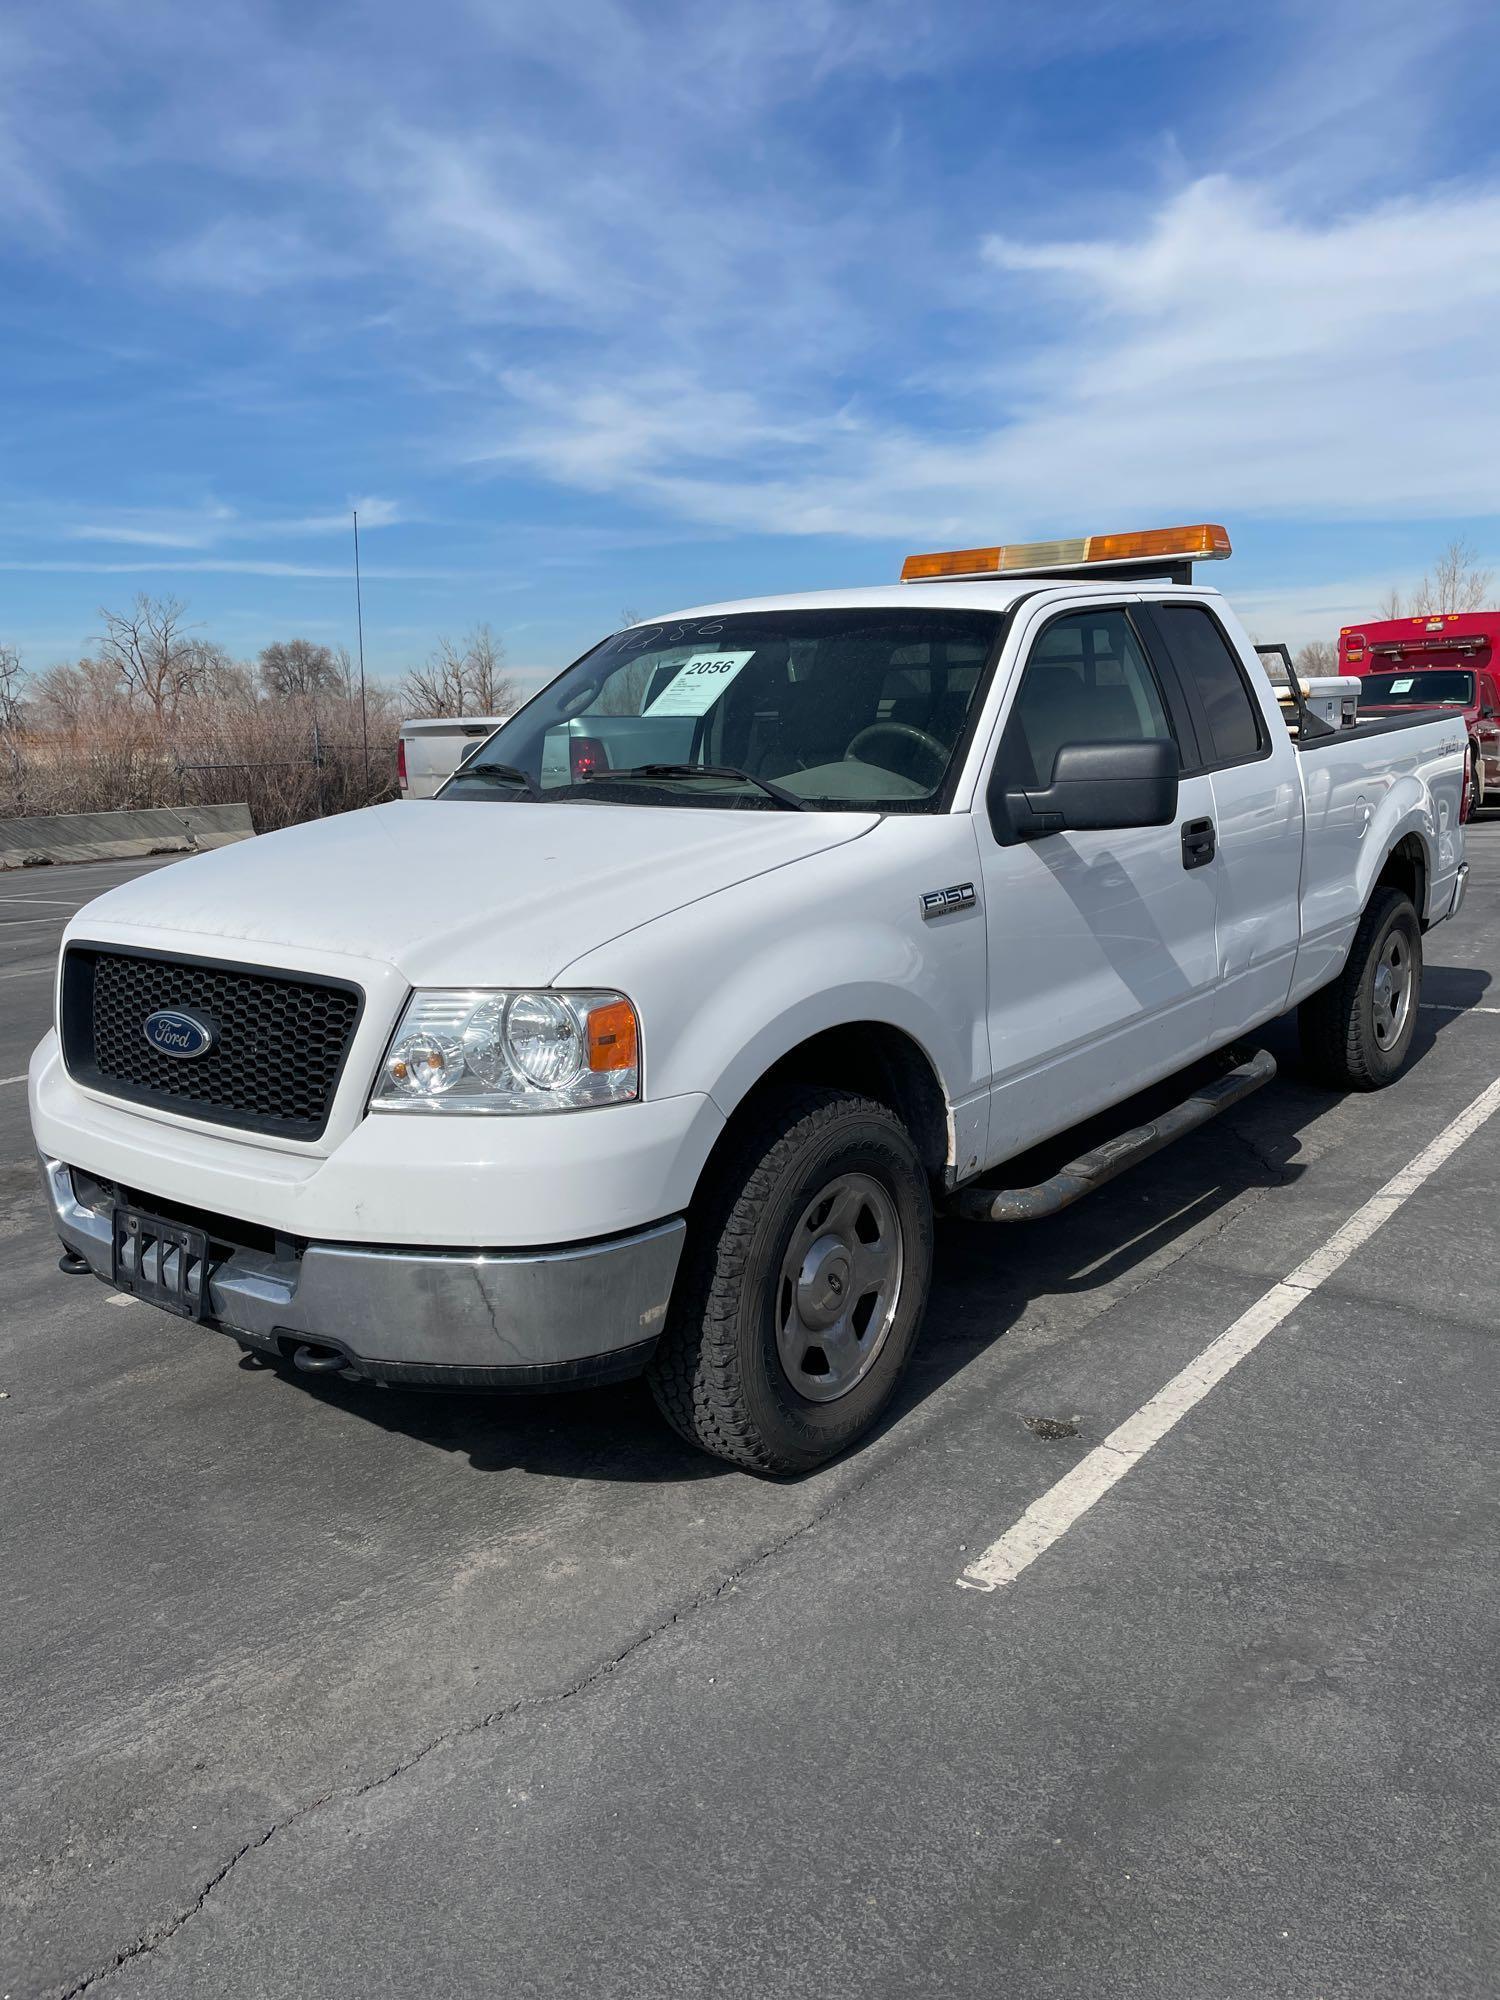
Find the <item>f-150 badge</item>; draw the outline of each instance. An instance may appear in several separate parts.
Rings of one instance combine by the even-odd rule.
[[[921,911],[924,919],[930,919],[957,911],[974,907],[976,902],[976,892],[973,882],[966,882],[940,890],[924,893],[921,898]]]

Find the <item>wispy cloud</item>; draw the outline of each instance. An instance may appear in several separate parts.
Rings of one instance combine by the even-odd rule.
[[[315,242],[297,222],[249,216],[221,217],[191,236],[165,245],[151,259],[152,274],[169,286],[216,290],[256,297],[266,293],[325,284],[355,277],[363,267],[359,259],[329,244]]]
[[[353,565],[319,565],[283,561],[223,558],[194,560],[142,557],[131,560],[87,562],[50,559],[28,560],[0,560],[0,571],[27,573],[110,575],[151,574],[233,575],[349,581],[352,585]],[[489,587],[495,587],[483,571],[439,567],[408,567],[364,564],[361,569],[364,580],[452,580],[483,577]]]
[[[248,516],[225,504],[211,501],[199,509],[168,512],[127,510],[114,517],[101,516],[62,524],[57,531],[65,540],[157,549],[210,549],[233,541],[286,539],[352,534],[352,512],[358,511],[361,531],[392,527],[407,518],[396,501],[375,496],[351,498],[345,509],[298,516]]]
[[[389,595],[405,620],[481,616],[497,559],[534,579],[532,614],[549,629],[680,591],[684,570],[723,583],[772,581],[761,537],[955,540],[1202,515],[1273,523],[1427,518],[1493,513],[1500,319],[1500,180],[1483,143],[1500,20],[1478,0],[1344,0],[1213,11],[1184,0],[1006,0],[914,9],[904,0],[578,0],[547,11],[498,0],[433,0],[419,37],[393,0],[371,0],[352,38],[343,12],[232,0],[206,33],[182,0],[13,1],[0,25],[0,234],[15,254],[0,280],[0,368],[22,389],[0,479],[9,572],[342,579],[349,506],[401,556],[387,579],[456,587]]]
[[[931,399],[925,425],[855,397],[843,406],[718,387],[685,371],[582,380],[509,375],[503,385],[518,413],[488,452],[592,492],[633,492],[701,522],[748,531],[858,535],[985,534],[1085,520],[1120,523],[1170,510],[1268,514],[1448,514],[1492,508],[1500,422],[1491,358],[1500,346],[1500,188],[1450,187],[1322,220],[1292,217],[1264,192],[1217,175],[1188,185],[1131,234],[1083,241],[989,237],[976,251],[997,279],[989,304],[995,350],[955,411],[952,399]],[[1049,336],[1021,355],[1005,350],[1004,326],[1021,305],[1047,319]]]

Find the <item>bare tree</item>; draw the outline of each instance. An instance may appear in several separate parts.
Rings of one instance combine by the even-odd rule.
[[[24,676],[19,650],[12,645],[0,644],[0,730],[18,732],[21,726],[22,688]]]
[[[1477,552],[1461,537],[1449,542],[1430,575],[1425,573],[1411,600],[1409,609],[1412,616],[1428,616],[1477,610],[1483,605],[1493,583],[1493,571],[1479,567]]]
[[[398,691],[405,712],[413,716],[458,716],[464,714],[465,698],[461,655],[448,639],[440,639],[426,662],[405,674]]]
[[[1294,658],[1294,664],[1299,675],[1304,678],[1336,675],[1338,671],[1338,654],[1336,644],[1320,640],[1306,643],[1299,649]]]
[[[1404,611],[1403,601],[1400,592],[1392,587],[1378,606],[1378,616],[1381,620],[1392,621],[1400,618]]]
[[[25,814],[28,806],[25,763],[22,741],[24,725],[22,685],[24,677],[19,649],[0,643],[0,756],[8,770],[8,781],[14,796],[16,813]]]
[[[481,623],[471,631],[465,645],[463,672],[467,697],[478,714],[487,715],[509,712],[518,705],[518,688],[514,676],[504,670],[505,652],[503,642],[494,635],[488,623]]]
[[[217,663],[226,657],[221,650],[198,639],[185,627],[185,606],[176,598],[153,599],[141,593],[128,613],[99,609],[106,630],[97,641],[98,661],[112,671],[120,687],[134,700],[144,701],[158,720],[169,720],[184,697],[201,691]]]
[[[65,731],[78,728],[87,721],[105,720],[128,703],[114,667],[86,655],[75,664],[57,663],[33,678],[34,699],[48,727]]]
[[[416,716],[483,716],[507,713],[519,704],[519,692],[514,676],[504,670],[504,649],[487,624],[480,624],[458,645],[441,637],[425,664],[408,672],[400,686],[400,699],[407,713]]]
[[[267,695],[274,698],[313,697],[347,694],[347,653],[343,658],[327,645],[301,638],[270,643],[260,653],[258,663],[261,685]]]

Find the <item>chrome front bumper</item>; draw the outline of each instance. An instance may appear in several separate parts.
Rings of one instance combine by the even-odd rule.
[[[380,1382],[522,1388],[623,1376],[644,1366],[664,1322],[686,1227],[680,1216],[626,1236],[557,1249],[434,1251],[314,1242],[298,1247],[282,1239],[272,1251],[224,1245],[225,1254],[209,1249],[207,1321],[260,1353],[282,1356],[316,1372],[340,1372]],[[112,1191],[59,1160],[41,1161],[58,1237],[106,1283],[115,1283]],[[201,1270],[189,1271],[188,1290],[201,1297]],[[199,1218],[212,1239],[214,1218]]]
[[[1451,918],[1459,913],[1465,898],[1470,870],[1470,866],[1466,861],[1458,865],[1451,904],[1447,914]]]

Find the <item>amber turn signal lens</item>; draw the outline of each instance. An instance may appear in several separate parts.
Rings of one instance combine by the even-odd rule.
[[[1229,535],[1221,525],[1203,523],[1171,528],[909,556],[903,564],[902,581],[915,581],[964,576],[993,576],[1014,573],[1041,573],[1048,570],[1113,565],[1162,558],[1185,561],[1223,559],[1231,554]]]
[[[638,1030],[634,1010],[628,1002],[616,1001],[595,1009],[589,1014],[587,1022],[588,1066],[593,1073],[635,1069],[638,1061]]]
[[[998,571],[1002,552],[999,547],[980,549],[912,555],[906,558],[902,570],[902,581],[910,581]]]

